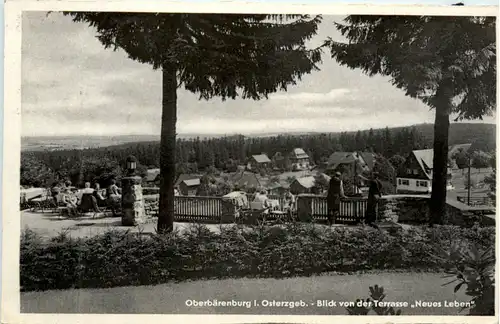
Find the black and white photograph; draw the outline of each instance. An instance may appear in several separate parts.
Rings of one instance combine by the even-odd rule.
[[[5,176],[3,191],[16,206],[3,230],[18,238],[19,274],[12,277],[18,286],[20,314],[302,315],[369,316],[495,316],[496,214],[496,190],[497,6],[473,16],[462,4],[451,4],[425,13],[391,11],[387,14],[328,10],[302,13],[285,8],[278,12],[217,12],[217,6],[208,12],[164,11],[100,10],[98,5],[54,10],[23,10],[19,18],[19,70],[11,70],[20,80],[20,103],[5,107],[18,117],[19,130],[12,139],[19,174]]]

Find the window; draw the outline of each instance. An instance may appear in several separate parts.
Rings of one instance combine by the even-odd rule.
[[[418,169],[413,169],[413,173],[414,175],[418,175],[419,174]]]
[[[398,179],[398,184],[401,185],[401,181],[402,183],[401,179]]]
[[[423,187],[427,187],[428,184],[427,181],[417,181],[417,186]]]
[[[406,171],[407,174],[412,174],[412,170],[408,168]]]
[[[408,186],[409,184],[409,180],[403,179],[401,181],[402,186],[403,185],[404,185]]]

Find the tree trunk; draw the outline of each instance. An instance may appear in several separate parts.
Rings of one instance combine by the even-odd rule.
[[[446,198],[448,149],[448,139],[450,122],[449,117],[451,109],[451,96],[450,92],[451,88],[447,82],[443,82],[436,94],[437,101],[434,128],[433,159],[432,191],[429,208],[430,214],[430,225],[438,224],[442,224],[446,209]]]
[[[164,66],[162,70],[162,106],[160,156],[160,188],[159,211],[157,229],[158,233],[163,233],[173,231],[174,215],[174,197],[176,140],[177,102],[177,87],[176,70],[174,66]]]

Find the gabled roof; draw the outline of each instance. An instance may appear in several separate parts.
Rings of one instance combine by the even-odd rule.
[[[258,188],[262,185],[258,178],[256,174],[251,172],[244,171],[242,172],[238,172],[234,174],[234,175],[229,178],[232,183],[241,187],[251,187]]]
[[[316,176],[321,175],[325,180],[329,182],[331,179],[331,177],[324,173],[320,172],[319,171],[316,175]]]
[[[309,158],[308,154],[301,148],[294,148],[292,151],[292,156],[298,159],[302,159]]]
[[[145,181],[147,182],[151,182],[156,180],[160,173],[160,169],[158,168],[156,169],[151,169],[147,170],[147,174],[145,178],[146,178]]]
[[[190,187],[193,186],[199,186],[201,183],[199,178],[195,179],[192,179],[184,180],[180,183],[183,183],[188,186]]]
[[[420,166],[422,170],[429,178],[430,179],[432,178],[433,160],[433,149],[427,149],[423,150],[416,150],[412,152]]]
[[[271,182],[267,184],[264,186],[268,189],[272,189],[283,188],[282,184],[281,184],[277,182]]]
[[[272,162],[266,154],[261,154],[259,155],[252,155],[252,158],[258,163],[267,163]]]
[[[312,176],[309,176],[305,177],[297,178],[295,181],[299,183],[302,187],[309,189],[313,187],[315,183],[315,178]]]
[[[360,154],[368,167],[371,170],[373,170],[375,163],[375,154],[371,152],[360,152]]]
[[[424,170],[426,168],[432,169],[433,167],[433,149],[426,149],[422,150],[417,150],[413,151],[413,153],[417,159],[417,160],[420,163]]]
[[[352,152],[333,152],[328,159],[328,164],[331,165],[337,165],[343,163],[352,163],[355,159]]]
[[[327,166],[328,164],[328,168],[332,168],[334,169],[341,164],[349,164],[355,162],[353,161],[358,161],[365,164],[366,166],[366,162],[364,159],[362,155],[356,152],[335,152],[329,156]]]
[[[175,183],[175,186],[179,186],[182,181],[187,180],[195,179],[199,179],[203,176],[199,175],[191,174],[180,174],[177,179]]]
[[[283,160],[285,158],[283,154],[281,152],[277,152],[273,155],[273,159],[276,160]]]

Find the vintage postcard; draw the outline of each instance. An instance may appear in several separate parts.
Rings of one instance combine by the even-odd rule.
[[[432,323],[495,323],[498,314],[495,277],[496,253],[497,7],[435,6],[316,5],[219,3],[68,1],[7,1],[6,7],[3,196],[2,323],[100,322],[287,323]]]

